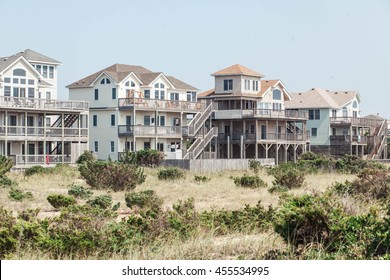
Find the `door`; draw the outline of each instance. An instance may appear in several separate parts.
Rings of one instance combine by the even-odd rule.
[[[265,140],[266,138],[266,125],[261,125],[261,139]]]

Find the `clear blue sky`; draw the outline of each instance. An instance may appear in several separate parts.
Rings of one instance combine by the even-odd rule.
[[[358,90],[362,97],[361,109],[363,115],[374,113],[390,118],[390,91],[389,87],[390,67],[390,1],[384,0],[358,1],[308,1],[196,0],[167,0],[163,1],[141,0],[79,1],[71,0],[62,1],[36,0],[32,1],[0,0],[0,22],[2,27],[0,49],[0,56],[10,55],[29,48],[63,62],[59,72],[59,87],[60,97],[67,98],[67,90],[65,86],[83,77],[115,63],[141,65],[151,70],[174,76],[204,91],[213,87],[213,79],[210,74],[225,67],[238,63],[264,74],[266,79],[281,79],[290,92],[303,91],[316,86],[333,90]]]

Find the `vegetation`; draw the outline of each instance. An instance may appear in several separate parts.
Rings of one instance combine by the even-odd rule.
[[[159,170],[157,175],[159,180],[174,180],[181,179],[185,177],[185,175],[184,171],[176,167],[166,167],[168,168],[161,169]]]
[[[33,194],[29,191],[23,191],[17,188],[11,188],[10,192],[9,190],[9,195],[8,195],[11,200],[16,201],[22,201],[26,199],[31,199],[33,198]]]
[[[290,189],[299,188],[303,186],[305,179],[304,172],[299,169],[298,167],[293,164],[285,163],[287,164],[282,164],[269,170],[270,175],[274,176],[273,186],[280,186],[281,188],[285,188]]]
[[[134,152],[129,152],[129,151],[123,154],[122,155],[120,159],[121,162],[129,164],[134,164],[142,166],[155,167],[160,165],[164,159],[165,155],[161,152],[157,150],[149,149],[144,149],[146,150],[141,150]]]
[[[85,151],[80,155],[76,161],[77,164],[82,164],[88,161],[92,161],[96,160],[94,155],[92,151],[87,151],[87,150]]]
[[[203,182],[207,182],[211,180],[212,179],[208,177],[203,175],[195,175],[194,178],[195,182],[200,182],[198,183]]]
[[[314,172],[307,172],[304,178],[305,188],[290,185],[272,184],[280,174],[291,172],[298,175],[311,168],[309,163],[303,168],[301,163],[273,168],[267,171],[261,168],[251,174],[235,171],[223,172],[199,176],[199,182],[192,174],[179,180],[163,180],[159,179],[160,170],[145,168],[146,177],[144,184],[137,184],[136,188],[113,191],[106,187],[94,188],[93,195],[78,169],[70,167],[57,167],[62,172],[40,173],[27,177],[10,173],[9,178],[16,183],[22,193],[34,191],[34,199],[21,202],[11,200],[7,194],[11,188],[0,188],[0,255],[1,259],[390,259],[390,244],[389,171],[383,166],[375,167],[371,162],[362,164],[362,168],[356,172],[348,164],[355,164],[355,160],[349,160],[341,172],[333,166]],[[260,179],[271,188],[237,188],[233,178],[244,178],[248,181]],[[52,197],[51,201],[59,211],[53,211],[48,196]],[[314,161],[308,154],[305,161]],[[125,165],[129,164],[110,162],[108,166],[112,164]],[[87,165],[91,161],[86,161],[78,167]],[[84,202],[78,199],[89,199]]]
[[[260,177],[256,176],[245,175],[241,177],[233,177],[233,180],[236,186],[239,186],[249,188],[256,188],[267,187],[267,185]]]
[[[119,191],[135,189],[136,185],[143,183],[145,181],[145,177],[143,169],[139,168],[135,165],[116,162],[88,161],[78,166],[81,175],[86,181],[93,189],[110,189],[114,191]]]

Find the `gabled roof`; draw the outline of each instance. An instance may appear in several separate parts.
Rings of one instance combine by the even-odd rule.
[[[274,87],[280,82],[282,81],[278,80],[262,80],[261,83],[261,88],[258,94],[260,96],[264,96],[264,95],[270,88]]]
[[[0,72],[1,72],[7,68],[17,60],[21,57],[22,57],[27,60],[30,64],[36,62],[46,63],[51,64],[59,65],[62,64],[58,61],[41,54],[32,50],[28,49],[24,50],[26,51],[19,52],[15,54],[8,57],[4,57],[0,58]]]
[[[285,103],[286,108],[292,109],[307,108],[328,108],[337,109],[342,107],[356,98],[360,103],[360,97],[357,91],[332,91],[324,89],[318,88],[311,88],[313,89],[304,92],[294,93],[290,93],[293,99]]]
[[[161,75],[165,75],[161,72],[153,72],[141,66],[130,65],[122,64],[115,64],[106,68],[94,73],[65,87],[72,89],[73,88],[78,88],[91,87],[93,82],[101,75],[105,73],[111,77],[116,83],[120,83],[125,79],[132,73],[136,75],[142,83],[144,85],[148,85],[151,83]],[[164,76],[176,89],[195,90],[199,90],[171,76]]]
[[[260,77],[260,78],[264,77],[264,75],[239,64],[236,64],[216,72],[211,75],[214,76],[228,76],[243,75],[256,77]]]
[[[0,58],[0,73],[6,70],[11,67],[19,61],[23,63],[28,68],[38,77],[42,76],[41,75],[33,66],[33,65],[22,56],[17,56],[13,55],[15,56]]]

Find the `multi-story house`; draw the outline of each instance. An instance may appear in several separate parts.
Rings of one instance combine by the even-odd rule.
[[[286,102],[286,108],[308,113],[307,129],[311,139],[310,151],[339,157],[348,154],[359,155],[370,159],[386,157],[387,145],[387,120],[374,116],[360,117],[360,105],[361,97],[357,91],[333,91],[317,88],[313,88],[305,92],[291,93],[292,99]]]
[[[90,150],[94,152],[98,159],[108,159],[117,160],[122,152],[146,149],[157,149],[165,153],[167,159],[182,159],[185,146],[182,131],[182,127],[187,125],[197,113],[205,109],[205,104],[196,101],[197,89],[171,76],[167,76],[161,72],[153,72],[141,66],[115,64],[68,85],[70,99],[89,101],[90,107]]]
[[[88,136],[88,103],[79,101],[57,101],[57,68],[61,62],[28,49],[14,55],[0,58],[0,154],[9,156],[13,159],[16,166],[40,164],[63,163],[74,163],[78,156],[87,148]]]
[[[216,153],[215,158],[274,158],[276,163],[296,160],[301,153],[305,152],[309,143],[306,124],[307,118],[307,112],[286,109],[284,103],[292,99],[281,80],[262,80],[263,75],[245,67],[237,64],[211,74],[215,79],[215,88],[197,95],[199,100],[203,100],[213,105],[214,112],[210,117],[210,128],[215,129],[214,134],[218,131],[217,135],[208,148],[210,152]]]

